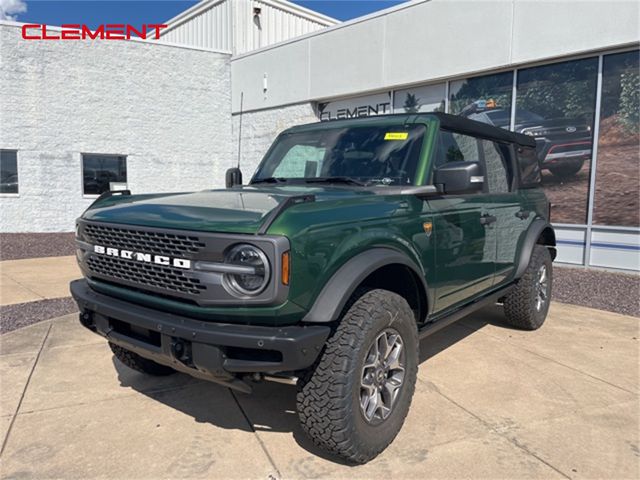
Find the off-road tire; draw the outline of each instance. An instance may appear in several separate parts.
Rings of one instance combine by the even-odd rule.
[[[349,302],[335,331],[328,340],[318,362],[298,382],[297,409],[302,428],[317,446],[352,463],[365,463],[378,455],[393,441],[403,424],[414,392],[418,365],[418,339],[416,323],[413,313],[405,299],[390,291],[377,289],[367,291],[359,290]],[[360,406],[360,387],[366,353],[379,334],[390,328],[399,333],[403,343],[405,369],[402,387],[388,417],[377,424],[368,423]]]
[[[564,165],[560,165],[549,167],[549,171],[555,176],[562,179],[570,177],[578,173],[582,168],[584,164],[584,160],[582,162]]]
[[[109,342],[109,345],[115,357],[126,366],[139,372],[154,376],[166,376],[175,373],[175,370],[167,366],[159,364],[151,360],[144,358],[139,355],[124,348]]]
[[[549,251],[545,246],[535,245],[527,268],[512,291],[504,299],[504,311],[507,322],[515,327],[526,330],[535,330],[541,327],[545,320],[549,309],[552,287],[552,259]],[[536,307],[537,299],[538,277],[540,269],[544,264],[548,278],[548,288],[546,301],[540,311]]]

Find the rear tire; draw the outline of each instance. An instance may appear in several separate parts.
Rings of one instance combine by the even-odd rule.
[[[535,245],[527,268],[512,291],[504,299],[504,311],[507,322],[515,327],[526,330],[535,330],[541,327],[545,320],[547,315],[551,298],[552,284],[552,260],[548,249],[541,245]]]
[[[418,342],[417,329],[413,313],[405,299],[389,291],[377,289],[358,293],[347,308],[335,332],[329,339],[318,363],[298,382],[297,409],[302,428],[316,445],[353,463],[365,463],[378,455],[392,442],[402,427],[414,392],[418,365]]]
[[[159,364],[151,360],[144,358],[139,355],[124,348],[109,342],[109,345],[115,357],[126,366],[139,372],[154,376],[166,376],[175,373],[175,370],[167,366]]]

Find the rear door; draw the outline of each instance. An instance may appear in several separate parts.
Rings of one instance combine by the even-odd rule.
[[[444,195],[427,200],[433,216],[433,230],[435,250],[436,276],[435,285],[435,299],[434,312],[441,312],[464,303],[492,287],[493,283],[497,248],[496,243],[497,239],[495,223],[485,223],[491,215],[484,194],[480,193]],[[460,133],[441,130],[434,165],[434,169],[449,161],[473,161],[480,162],[482,158],[481,143],[477,138]]]
[[[504,283],[509,279],[514,270],[518,243],[527,225],[526,218],[530,214],[521,203],[522,198],[516,191],[515,185],[516,181],[515,164],[513,150],[510,144],[480,138],[480,152],[485,174],[484,191],[484,198],[487,210],[495,221],[491,227],[496,237],[495,274],[494,286]]]

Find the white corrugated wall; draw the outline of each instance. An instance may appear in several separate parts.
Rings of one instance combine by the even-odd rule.
[[[275,2],[256,0],[222,0],[211,2],[206,8],[190,17],[178,18],[169,22],[169,29],[162,34],[162,40],[167,42],[226,51],[236,54],[240,54],[324,28],[332,23],[322,20],[316,21]],[[255,8],[260,8],[259,21],[254,13]]]
[[[235,28],[236,42],[236,48],[234,53],[238,54],[257,49],[324,28],[326,24],[315,22],[267,2],[256,0],[235,0],[236,16],[239,28]],[[255,23],[253,10],[256,6],[261,9],[260,18],[260,27]]]
[[[212,3],[210,7],[192,18],[163,33],[161,39],[166,42],[232,52],[232,37],[231,30],[232,8],[231,2],[227,0],[220,0],[222,1]]]

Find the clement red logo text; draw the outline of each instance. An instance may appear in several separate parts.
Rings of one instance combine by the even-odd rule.
[[[92,31],[86,24],[64,24],[59,28],[48,30],[48,26],[44,24],[26,24],[22,26],[22,38],[26,40],[83,40],[88,39],[93,40],[97,39],[108,40],[129,40],[133,38],[148,39],[159,39],[161,30],[168,27],[164,24],[146,24],[142,25],[138,28],[128,24],[111,24],[101,25]]]

